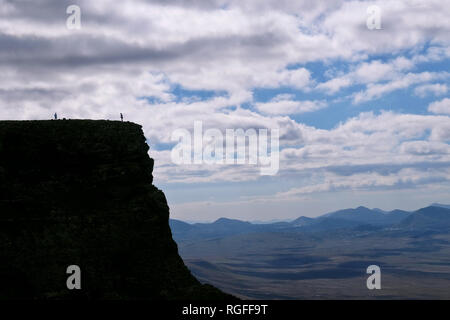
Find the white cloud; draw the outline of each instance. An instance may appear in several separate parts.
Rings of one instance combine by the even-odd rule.
[[[417,155],[427,155],[446,154],[450,154],[450,147],[447,143],[432,141],[410,141],[402,143],[400,149],[403,153]]]
[[[349,77],[338,77],[319,84],[316,89],[324,90],[331,94],[333,94],[337,92],[343,88],[350,86],[353,82],[352,81]]]
[[[307,194],[348,190],[359,191],[392,188],[408,188],[412,189],[423,184],[450,181],[450,171],[447,167],[445,170],[435,170],[431,172],[425,172],[413,169],[405,168],[407,169],[401,169],[398,173],[385,175],[374,172],[370,173],[358,173],[350,176],[328,175],[323,182],[298,188],[293,188],[288,191],[277,193],[273,198],[280,199],[289,199],[301,197]]]
[[[416,84],[430,82],[430,81],[448,79],[450,74],[446,72],[423,72],[419,73],[409,73],[405,75],[402,75],[395,79],[386,83],[374,84],[369,84],[366,90],[359,92],[354,95],[354,103],[358,103],[378,98],[385,94],[398,90],[407,88],[411,86]]]
[[[363,62],[352,69],[352,71],[344,75],[339,76],[322,83],[316,86],[317,89],[326,91],[330,94],[334,94],[343,88],[356,84],[371,84],[386,80],[390,80],[401,77],[403,72],[412,68],[414,64],[411,60],[403,57],[398,57],[387,62],[383,62],[378,60],[374,60],[369,62]]]
[[[356,181],[364,174],[368,175],[373,186],[381,188],[388,185],[386,181],[397,182],[390,186],[405,187],[401,182],[412,181],[407,187],[413,187],[414,179],[407,178],[402,170],[410,168],[417,174],[424,177],[428,174],[438,175],[450,162],[449,144],[450,138],[450,118],[446,116],[400,114],[389,112],[384,112],[378,115],[371,113],[363,113],[332,129],[326,130],[298,124],[299,135],[303,138],[295,140],[296,143],[291,145],[285,144],[280,153],[280,178],[297,178],[300,183],[309,186],[321,185],[331,179],[336,183],[340,181]],[[250,166],[176,166],[170,163],[167,151],[162,152],[163,156],[156,151],[149,153],[157,159],[157,177],[163,181],[189,183],[194,182],[251,181],[259,179],[258,167]],[[423,185],[435,183],[433,179],[428,180],[420,180]],[[245,123],[238,118],[237,122]]]
[[[278,95],[268,102],[264,103],[256,103],[255,106],[257,110],[265,114],[275,115],[290,114],[298,114],[316,111],[324,108],[328,105],[323,101],[312,101],[308,100],[302,101],[293,100],[293,97],[289,95]]]
[[[450,98],[446,98],[440,101],[436,101],[430,104],[428,108],[428,111],[433,113],[440,114],[449,114],[450,116]]]
[[[432,94],[436,96],[443,95],[444,95],[448,92],[448,88],[446,84],[441,84],[437,83],[435,84],[428,84],[419,86],[415,88],[414,92],[417,96],[422,97],[424,97],[431,93]]]
[[[408,181],[424,185],[440,175],[437,170],[445,171],[450,159],[445,147],[450,140],[450,128],[448,98],[431,104],[428,111],[444,115],[416,115],[385,112],[381,114],[363,113],[329,129],[320,129],[297,122],[290,115],[312,112],[327,107],[322,98],[313,95],[322,90],[333,94],[351,85],[362,85],[365,89],[354,96],[355,102],[367,101],[391,92],[417,85],[416,94],[445,94],[448,85],[434,83],[449,79],[446,72],[421,72],[413,69],[420,63],[441,61],[450,57],[450,4],[437,0],[421,1],[409,0],[369,2],[382,8],[382,30],[372,31],[365,28],[367,1],[214,0],[183,1],[179,0],[77,1],[82,10],[82,30],[73,33],[65,28],[65,4],[58,0],[46,0],[29,2],[0,0],[0,117],[6,119],[47,119],[55,112],[66,118],[117,119],[120,112],[128,120],[141,123],[151,145],[169,144],[172,131],[178,128],[192,129],[194,121],[202,120],[207,128],[280,128],[281,152],[280,177],[300,177],[301,191],[353,187],[357,188],[407,185]],[[155,176],[158,181],[183,183],[258,180],[259,168],[246,166],[176,166],[170,162],[169,151],[152,147],[150,154],[156,159]],[[245,104],[254,105],[253,92],[260,88],[277,89],[281,87],[310,96],[297,100],[290,96],[279,96],[266,103],[257,103],[254,110],[246,109]],[[350,65],[348,70],[337,70],[335,77],[319,84],[307,62],[318,62],[335,66],[336,61]],[[173,88],[202,91],[179,98]],[[392,54],[392,59],[385,61],[372,59],[384,54]],[[419,55],[428,44],[432,46]]]

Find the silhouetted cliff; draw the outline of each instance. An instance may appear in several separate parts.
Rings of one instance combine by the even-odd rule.
[[[225,299],[229,296],[210,286],[201,284],[193,277],[180,258],[168,224],[169,210],[164,193],[152,185],[153,160],[148,155],[148,149],[141,127],[137,124],[108,121],[71,120],[52,121],[0,121],[0,299],[16,298],[59,299],[74,298],[101,299]],[[81,269],[81,290],[69,290],[66,285],[67,277],[66,270],[69,265],[78,265]]]

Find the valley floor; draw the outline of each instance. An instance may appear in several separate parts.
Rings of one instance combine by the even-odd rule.
[[[235,235],[218,239],[178,241],[179,251],[185,262],[198,279],[211,284],[229,293],[245,299],[450,299],[450,235],[446,233],[418,233],[394,230],[380,230],[376,232],[350,232],[342,230],[324,233],[259,233]],[[377,264],[381,269],[381,290],[367,290],[366,281],[370,275],[366,273],[367,266]]]

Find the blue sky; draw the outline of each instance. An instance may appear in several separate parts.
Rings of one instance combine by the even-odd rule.
[[[155,160],[155,184],[163,190],[168,198],[172,217],[192,221],[211,221],[223,216],[247,220],[291,219],[303,215],[312,217],[332,210],[363,205],[387,210],[397,208],[412,210],[436,202],[450,203],[450,5],[436,0],[355,1],[221,0],[180,1],[176,0],[78,1],[43,0],[28,3],[0,0],[0,119],[48,119],[55,111],[62,117],[118,120],[121,112],[127,120],[141,124],[151,149],[149,153]],[[175,164],[171,155],[176,142],[171,136],[179,129],[190,131],[199,120],[206,129],[275,129],[280,131],[280,154],[279,171],[274,176],[261,176],[258,165],[237,165]],[[68,29],[66,7],[73,4],[78,5],[81,12],[81,29]],[[370,30],[366,24],[373,18],[366,10],[371,6],[379,7],[381,28]]]

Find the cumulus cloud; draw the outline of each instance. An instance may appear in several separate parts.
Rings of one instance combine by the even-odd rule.
[[[378,173],[359,173],[345,177],[328,175],[323,183],[312,184],[308,186],[297,188],[293,188],[288,191],[277,193],[273,198],[281,199],[298,198],[307,194],[348,190],[358,191],[388,189],[395,189],[402,188],[409,189],[432,183],[441,183],[450,181],[450,170],[447,168],[442,171],[436,171],[425,173],[422,171],[411,169],[402,169],[396,174],[382,175]]]
[[[449,78],[450,74],[447,72],[424,72],[420,73],[409,73],[393,80],[385,83],[375,84],[369,84],[366,90],[360,92],[354,95],[354,102],[359,103],[364,101],[368,101],[372,99],[381,97],[383,95],[394,91],[408,88],[413,85],[436,80],[444,80]]]
[[[323,101],[312,101],[308,100],[302,101],[298,101],[294,100],[292,95],[278,95],[268,102],[264,103],[256,103],[255,105],[256,109],[263,113],[268,114],[276,115],[283,114],[299,114],[303,113],[316,111],[324,108],[328,105]]]
[[[408,59],[404,57],[398,57],[387,62],[385,62],[378,60],[373,60],[369,62],[363,62],[353,67],[351,71],[346,74],[331,79],[325,82],[319,83],[316,87],[317,89],[326,91],[330,94],[334,94],[343,88],[353,85],[362,84],[368,87],[384,81],[384,84],[378,84],[379,87],[384,86],[380,89],[372,89],[372,92],[369,87],[364,93],[360,93],[355,99],[355,103],[364,100],[368,100],[394,90],[407,87],[417,81],[429,81],[428,79],[416,80],[412,79],[403,83],[396,83],[395,80],[400,81],[405,77],[404,72],[412,69],[415,65],[414,59]],[[413,74],[406,75],[406,76],[412,78]],[[373,90],[378,90],[378,93],[373,93]]]
[[[341,76],[343,77],[334,78],[325,82],[318,84],[316,88],[319,89],[324,90],[331,94],[333,94],[337,92],[343,88],[350,86],[353,82],[352,81],[349,77],[347,77]]]
[[[448,176],[450,129],[448,98],[432,103],[427,110],[440,115],[419,115],[390,112],[375,113],[365,112],[331,125],[307,125],[300,119],[307,114],[329,119],[340,114],[325,94],[336,94],[344,88],[351,88],[350,98],[356,103],[373,100],[390,93],[410,88],[419,96],[447,94],[449,73],[437,70],[418,70],[418,66],[428,63],[441,63],[450,58],[450,5],[437,0],[365,1],[213,0],[191,0],[63,1],[57,0],[19,1],[0,0],[0,118],[5,119],[48,119],[55,112],[66,118],[118,119],[119,113],[124,113],[125,119],[142,124],[156,162],[155,175],[160,182],[207,183],[225,181],[251,181],[260,179],[258,168],[250,166],[177,166],[170,161],[171,132],[179,128],[192,130],[194,121],[202,120],[205,128],[229,129],[280,128],[281,161],[279,178],[298,177],[299,193],[332,189],[394,187],[431,184],[438,178],[438,168],[444,181]],[[67,30],[66,25],[66,7],[72,4],[80,5],[82,12],[82,30]],[[366,28],[367,5],[378,5],[382,10],[382,29],[371,31]],[[334,70],[323,78],[317,64]],[[262,90],[271,94],[260,102],[254,97]]]
[[[425,175],[432,173],[437,176],[443,170],[449,167],[450,161],[450,123],[448,116],[436,116],[400,114],[389,112],[384,112],[377,115],[373,113],[362,113],[358,117],[352,118],[333,129],[325,130],[303,125],[299,125],[300,134],[302,138],[295,141],[301,146],[287,145],[280,151],[280,178],[292,177],[298,177],[299,181],[306,183],[308,188],[318,184],[323,185],[323,181],[332,178],[335,186],[339,180],[346,181],[352,177],[357,180],[365,174],[370,175],[374,186],[381,188],[388,175],[395,183],[390,187],[407,187],[399,182],[405,182],[404,174],[408,168],[419,174]],[[213,181],[250,181],[258,179],[258,168],[254,166],[187,166],[182,169],[173,165],[168,165],[160,169],[159,173],[169,180],[176,178],[176,182],[207,182],[210,177],[214,177]],[[177,174],[172,176],[173,170],[177,170]],[[429,180],[421,180],[423,185]],[[409,187],[413,187],[412,179]]]
[[[445,143],[433,141],[409,141],[402,144],[400,148],[402,152],[409,154],[418,155],[429,155],[450,154],[450,146]]]
[[[429,47],[425,54],[416,54],[409,58],[401,56],[387,61],[373,60],[366,62],[362,62],[351,67],[350,72],[339,75],[316,85],[316,89],[327,92],[329,94],[334,94],[345,88],[356,85],[363,85],[367,88],[354,95],[354,103],[358,103],[378,98],[386,94],[397,90],[409,88],[411,85],[422,84],[415,88],[415,94],[421,97],[425,97],[429,92],[438,95],[447,93],[447,85],[437,83],[433,84],[427,83],[432,81],[439,80],[448,81],[449,75],[447,72],[435,73],[424,72],[420,73],[413,73],[408,71],[417,67],[417,65],[428,62],[435,62],[442,61],[450,57],[450,52],[447,48],[437,47]]]
[[[432,94],[436,96],[443,95],[445,95],[448,91],[448,86],[445,84],[435,83],[437,84],[428,84],[416,87],[414,91],[415,94],[420,97],[424,97],[428,95],[428,94]]]
[[[428,111],[433,113],[440,114],[450,114],[450,99],[448,98],[446,98],[440,101],[436,101],[432,103],[428,106]]]

